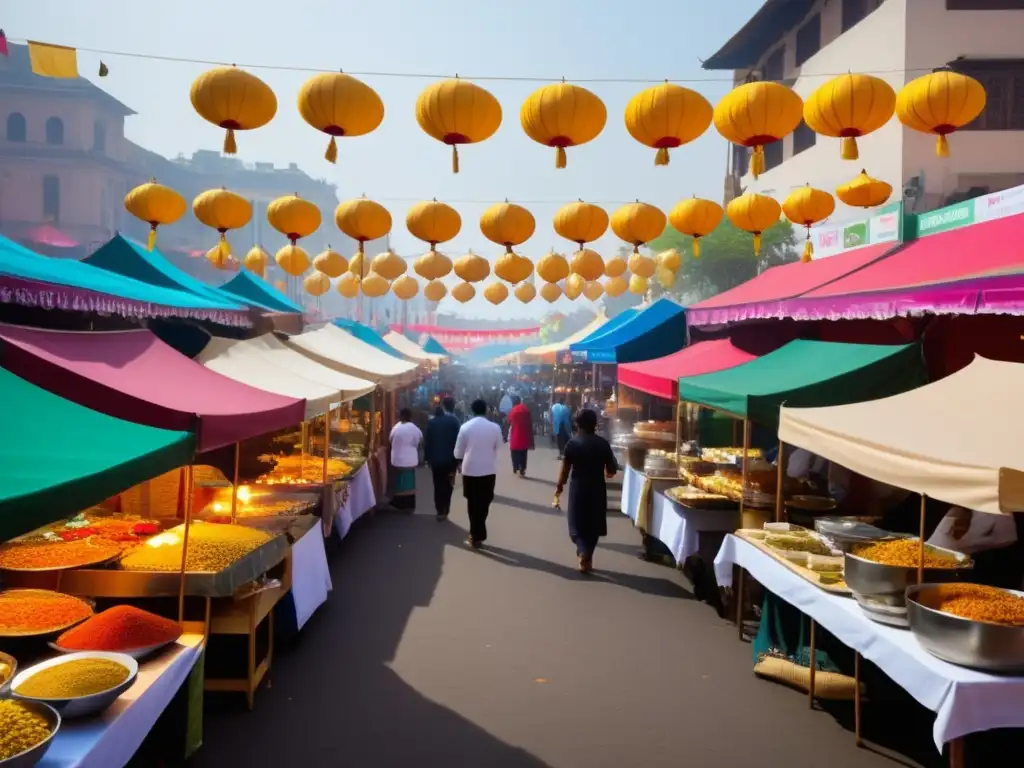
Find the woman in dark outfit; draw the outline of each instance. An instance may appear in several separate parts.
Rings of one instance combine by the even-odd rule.
[[[568,525],[570,537],[576,545],[580,572],[587,573],[591,571],[593,554],[600,537],[607,535],[607,503],[606,478],[614,477],[618,467],[608,441],[595,434],[598,418],[593,410],[582,410],[577,417],[578,433],[566,445],[563,463],[556,491],[560,496],[568,479],[569,481]]]

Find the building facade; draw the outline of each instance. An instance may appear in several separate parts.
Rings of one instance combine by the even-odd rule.
[[[768,0],[748,23],[703,64],[706,69],[733,70],[736,85],[755,78],[783,82],[805,98],[830,77],[847,71],[868,73],[883,78],[898,91],[908,81],[945,65],[971,75],[984,84],[988,95],[987,108],[977,120],[950,138],[951,158],[936,157],[934,137],[906,129],[894,118],[879,131],[860,139],[860,160],[842,161],[838,140],[816,135],[804,125],[782,140],[766,147],[766,171],[755,181],[749,172],[749,150],[733,146],[729,156],[725,184],[726,201],[745,191],[763,192],[782,200],[790,191],[805,184],[831,191],[863,170],[893,185],[895,200],[901,193],[909,211],[921,212],[984,193],[1024,184],[1024,21],[1024,0]],[[856,217],[857,213],[838,203],[835,219]]]

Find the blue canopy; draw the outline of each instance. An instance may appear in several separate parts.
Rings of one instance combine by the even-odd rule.
[[[389,344],[373,329],[356,321],[342,318],[333,320],[333,324],[349,333],[356,338],[378,349],[404,361],[406,360],[405,356]]]
[[[221,292],[236,300],[249,305],[264,308],[271,312],[294,313],[301,313],[302,309],[276,288],[244,267],[240,267],[238,274],[219,288]]]
[[[469,364],[481,364],[510,354],[517,353],[529,347],[531,344],[504,342],[500,343],[485,344],[462,352],[458,357],[461,362]]]
[[[627,308],[620,313],[603,324],[583,339],[570,345],[570,352],[584,352],[593,343],[613,332],[626,323],[630,321],[638,314],[640,310],[633,308]]]
[[[573,353],[584,353],[587,363],[623,363],[643,361],[662,357],[682,349],[686,342],[686,315],[685,308],[663,297],[609,332],[597,336],[591,341],[585,340],[571,347]]]
[[[432,336],[428,336],[422,347],[425,353],[438,354],[450,356],[450,353]]]

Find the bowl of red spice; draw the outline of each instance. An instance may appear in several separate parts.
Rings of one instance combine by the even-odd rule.
[[[120,605],[105,610],[60,635],[51,646],[55,649],[65,653],[83,651],[101,651],[123,653],[137,660],[144,658],[178,639],[181,634],[181,628],[177,622],[130,605]]]

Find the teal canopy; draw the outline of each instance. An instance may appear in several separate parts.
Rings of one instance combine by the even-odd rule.
[[[433,354],[440,354],[450,356],[450,354],[433,336],[429,336],[422,346],[422,348],[425,352]]]
[[[796,340],[771,353],[735,367],[716,372],[679,379],[679,399],[713,408],[767,426],[778,427],[780,407],[813,407],[839,405],[876,399],[900,393],[926,383],[926,374],[920,348],[918,344],[891,346],[852,344]]]
[[[3,428],[0,432],[0,540],[6,540],[85,509],[141,482],[188,463],[195,453],[195,435],[189,432],[164,430],[121,420],[73,403],[25,381],[7,370],[0,368],[0,402],[4,403]]]
[[[356,338],[394,357],[401,359],[405,362],[406,358],[400,352],[390,345],[373,329],[356,321],[340,318],[333,320],[334,325],[346,331]]]
[[[570,351],[574,353],[584,351],[587,346],[599,341],[604,337],[612,333],[622,326],[629,322],[639,314],[640,310],[633,308],[627,308],[606,322],[583,339],[575,343],[570,346]]]
[[[247,305],[260,307],[273,312],[286,313],[302,313],[302,308],[290,300],[279,290],[244,267],[241,267],[237,275],[218,289],[231,298]]]

